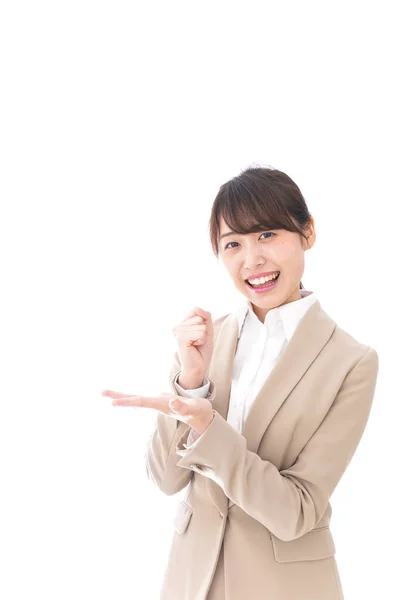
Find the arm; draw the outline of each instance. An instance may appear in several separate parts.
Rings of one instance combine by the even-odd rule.
[[[192,432],[191,443],[198,435],[189,425],[172,417],[158,412],[156,419],[156,425],[148,443],[145,455],[145,463],[147,475],[161,491],[168,495],[172,495],[186,487],[194,473],[182,468],[176,464],[180,457],[176,452],[176,443],[183,434]],[[179,376],[181,367],[178,353],[176,351],[169,375],[171,391],[176,394],[176,390],[171,383]],[[177,386],[181,396],[201,395],[206,398],[210,386],[209,382],[197,390],[185,390],[181,386]],[[194,394],[198,390],[200,393]]]
[[[182,444],[186,436],[178,440],[177,452],[182,458],[177,464],[200,473],[211,479],[222,488],[227,497],[266,527],[277,537],[284,541],[296,539],[314,528],[325,512],[330,497],[348,465],[358,445],[368,420],[375,389],[378,370],[378,354],[370,347],[362,358],[347,374],[327,415],[301,452],[296,461],[290,468],[279,471],[275,465],[247,449],[246,438],[234,429],[216,411],[214,420],[196,443],[193,449],[184,449]]]

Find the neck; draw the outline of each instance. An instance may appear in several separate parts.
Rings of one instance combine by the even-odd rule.
[[[313,293],[304,289],[296,288],[292,294],[283,302],[275,307],[268,308],[260,307],[251,303],[252,307],[254,313],[260,321],[260,322],[264,323],[266,316],[270,310],[272,310],[278,306],[282,306],[290,303],[300,299]]]

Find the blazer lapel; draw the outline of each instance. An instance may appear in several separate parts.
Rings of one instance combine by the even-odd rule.
[[[317,299],[301,320],[292,337],[282,353],[277,363],[266,380],[253,402],[243,428],[242,435],[247,439],[247,449],[256,453],[265,431],[283,403],[326,344],[332,335],[336,326],[335,322],[322,309]],[[231,314],[223,322],[215,343],[213,357],[207,375],[216,387],[216,394],[212,407],[227,420],[231,387],[233,363],[238,341],[238,323],[235,315]],[[221,487],[212,480],[207,478],[208,491],[211,499],[220,512],[226,512],[228,508],[227,499]]]

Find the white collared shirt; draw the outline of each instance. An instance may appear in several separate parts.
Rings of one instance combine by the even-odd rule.
[[[277,362],[284,349],[292,337],[299,323],[313,303],[317,300],[315,293],[301,290],[302,298],[272,309],[268,312],[263,323],[256,316],[250,301],[233,311],[238,321],[238,336],[239,340],[233,363],[231,389],[227,422],[239,432],[243,432],[243,426],[253,402],[258,393]],[[201,387],[190,390],[183,389],[177,382],[180,374],[175,377],[175,383],[180,395],[189,397],[194,396],[208,397],[210,381],[206,376]],[[193,447],[200,436],[193,428],[188,437],[186,448]]]

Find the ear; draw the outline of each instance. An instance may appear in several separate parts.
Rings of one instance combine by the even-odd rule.
[[[314,218],[311,215],[310,219],[310,223],[308,227],[304,230],[304,234],[306,235],[307,239],[302,238],[303,246],[304,250],[308,250],[308,249],[312,248],[316,240],[316,235]]]

